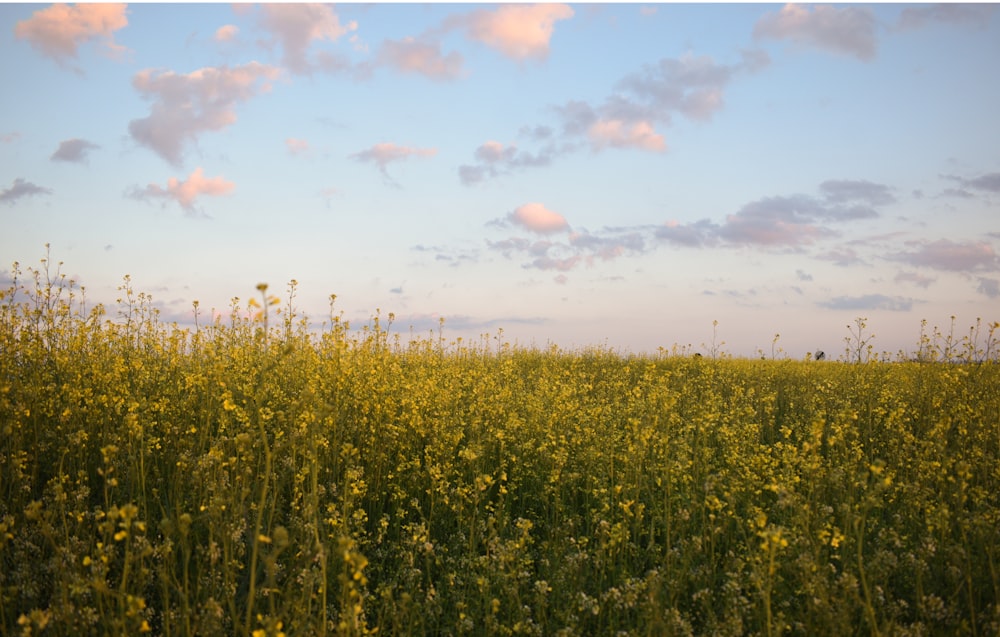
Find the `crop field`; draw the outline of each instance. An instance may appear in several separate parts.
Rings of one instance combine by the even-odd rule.
[[[124,286],[118,308],[88,307],[78,287],[32,269],[0,298],[0,631],[8,635],[756,635],[1000,635],[1000,375],[993,324],[985,341],[924,339],[918,361],[823,361],[734,359],[668,351],[631,356],[600,349],[522,349],[488,338],[472,343],[427,336],[400,343],[380,316],[356,330],[334,312],[319,326],[294,316],[294,286],[281,302],[262,285],[249,303],[234,301],[232,315],[185,330],[161,323],[149,297]]]

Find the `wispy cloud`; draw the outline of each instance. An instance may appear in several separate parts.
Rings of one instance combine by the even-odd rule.
[[[943,175],[946,179],[956,182],[961,187],[947,189],[941,194],[948,196],[969,199],[976,198],[976,192],[995,194],[1000,194],[1000,172],[985,174],[970,178],[954,175]]]
[[[12,143],[20,139],[21,135],[19,132],[15,131],[16,132],[7,133],[0,136],[0,143]]]
[[[379,63],[386,65],[400,72],[425,76],[434,80],[454,80],[462,74],[463,57],[457,52],[442,53],[439,43],[419,40],[412,37],[407,37],[400,40],[385,40],[379,49],[378,58]]]
[[[733,79],[741,74],[755,72],[770,64],[770,59],[764,51],[754,50],[741,52],[740,61],[733,64],[720,64],[709,56],[686,55],[675,58],[665,58],[626,76],[616,83],[613,93],[596,105],[580,100],[571,100],[552,108],[559,122],[558,132],[548,125],[522,127],[522,134],[544,145],[534,153],[512,145],[498,147],[498,142],[488,142],[476,150],[477,163],[460,166],[459,173],[462,183],[467,185],[508,173],[510,169],[549,165],[555,157],[588,148],[596,152],[609,149],[630,149],[658,153],[666,152],[668,144],[662,128],[670,125],[677,114],[696,121],[707,121],[724,106],[725,89]]]
[[[459,167],[459,176],[462,184],[471,185],[482,181],[487,178],[494,178],[500,175],[508,174],[520,168],[548,165],[556,155],[560,154],[560,150],[555,144],[550,144],[537,153],[533,153],[522,150],[515,144],[506,145],[493,139],[479,146],[474,153],[475,164],[464,164]]]
[[[1000,259],[990,243],[983,241],[952,241],[947,238],[929,242],[913,243],[914,250],[896,253],[891,258],[917,266],[940,270],[964,272],[1000,270]]]
[[[843,267],[847,267],[855,265],[867,265],[867,263],[858,253],[854,248],[848,247],[838,247],[816,254],[814,258],[825,261],[829,261],[838,266]]]
[[[822,307],[837,310],[862,311],[869,310],[880,310],[905,312],[911,310],[915,299],[896,296],[889,296],[881,294],[869,294],[860,296],[841,296],[817,303]]]
[[[941,23],[979,28],[984,28],[998,8],[996,4],[940,3],[905,8],[900,14],[897,27],[902,30],[911,30],[921,28],[933,23]]]
[[[220,196],[228,194],[234,190],[235,184],[220,177],[205,177],[202,167],[198,167],[183,181],[173,177],[168,180],[166,187],[155,184],[149,184],[144,189],[135,188],[129,193],[131,197],[143,200],[151,200],[156,199],[176,202],[188,213],[194,213],[196,200],[203,196]]]
[[[887,205],[895,202],[896,198],[892,194],[892,189],[886,185],[878,184],[865,180],[829,180],[820,184],[820,189],[827,201],[837,204],[859,203],[871,206]]]
[[[341,70],[349,65],[344,61],[328,51],[317,51],[310,57],[310,48],[314,43],[334,41],[346,34],[357,29],[357,22],[342,24],[330,5],[320,4],[265,4],[260,7],[259,23],[272,36],[267,45],[280,44],[282,51],[282,65],[293,74],[308,75],[317,70],[327,72]]]
[[[714,246],[721,242],[737,245],[753,245],[777,247],[793,247],[805,245],[838,234],[829,224],[849,222],[880,216],[875,207],[892,203],[896,200],[887,186],[862,180],[829,180],[820,184],[821,197],[802,195],[766,197],[745,205],[719,223],[706,219],[686,224],[673,221],[657,229],[656,236],[660,239],[674,244],[692,247]]]
[[[592,233],[585,229],[573,230],[565,217],[540,203],[534,202],[519,207],[505,217],[491,221],[487,225],[502,228],[522,229],[543,237],[535,239],[513,236],[497,241],[487,240],[487,247],[507,258],[521,257],[528,260],[521,262],[524,268],[567,272],[581,265],[591,266],[598,261],[610,261],[626,255],[643,253],[648,247],[644,233],[648,233],[649,227],[631,228],[603,228],[600,232]],[[565,232],[565,239],[553,238]]]
[[[984,277],[979,277],[978,280],[977,292],[978,292],[992,299],[1000,298],[1000,280]]]
[[[567,232],[566,241],[549,239],[537,240],[514,236],[501,240],[486,242],[489,248],[510,258],[520,254],[531,259],[524,267],[565,271],[580,265],[591,265],[598,261],[643,254],[664,245],[693,248],[744,246],[768,249],[802,249],[823,239],[838,236],[835,226],[880,216],[875,207],[895,202],[888,186],[861,180],[829,180],[820,185],[821,196],[798,195],[767,197],[748,203],[720,222],[707,219],[685,223],[670,221],[663,224],[603,228],[597,232],[571,228],[566,218],[538,203],[527,204],[487,225],[503,229],[518,228],[547,236]],[[839,247],[813,256],[845,266],[865,263],[852,247]],[[800,270],[796,272],[800,280],[812,280],[812,276]]]
[[[114,32],[126,27],[128,23],[126,4],[55,4],[32,14],[31,18],[18,22],[13,31],[18,38],[27,40],[36,50],[63,66],[77,58],[79,47],[92,40],[102,40],[105,50],[114,55],[121,54],[126,49],[114,42]]]
[[[895,282],[900,283],[904,282],[913,284],[926,289],[936,280],[932,277],[927,276],[916,272],[899,272],[894,279]]]
[[[48,188],[39,186],[27,181],[22,178],[16,178],[11,187],[0,191],[0,203],[12,205],[18,200],[27,197],[36,196],[46,194],[52,194],[52,190]]]
[[[206,67],[184,75],[169,71],[147,69],[139,72],[132,79],[133,86],[145,98],[152,101],[150,116],[130,121],[129,132],[138,143],[151,149],[172,165],[180,167],[186,144],[194,142],[203,132],[222,130],[236,121],[236,106],[270,89],[270,82],[279,76],[280,72],[276,67],[253,62],[237,67]]]
[[[51,155],[50,159],[54,161],[62,161],[82,163],[86,161],[88,153],[92,150],[97,150],[99,146],[86,140],[74,138],[61,142],[57,150]]]
[[[306,154],[310,148],[309,142],[306,139],[290,138],[285,139],[285,147],[292,156]]]
[[[419,148],[397,145],[393,143],[379,143],[370,148],[348,156],[360,162],[374,163],[386,179],[392,180],[387,171],[389,163],[402,161],[414,157],[431,157],[437,154],[437,148]]]
[[[574,15],[574,10],[565,4],[537,4],[533,5],[507,4],[495,9],[482,9],[450,19],[446,24],[446,28],[462,28],[467,37],[500,51],[504,55],[517,61],[532,60],[545,60],[548,56],[552,37],[556,22],[569,19]]]
[[[857,6],[837,7],[826,5],[809,6],[797,4],[786,4],[780,11],[764,15],[756,24],[753,31],[754,37],[787,40],[803,45],[840,54],[853,56],[863,61],[871,61],[876,57],[877,45],[875,16],[869,8]]]

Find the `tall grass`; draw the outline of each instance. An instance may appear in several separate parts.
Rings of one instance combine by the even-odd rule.
[[[1000,634],[1000,373],[993,336],[978,351],[983,364],[765,361],[669,355],[624,356],[601,349],[525,349],[428,337],[400,344],[379,321],[355,331],[336,314],[318,331],[290,312],[263,314],[277,303],[263,288],[251,308],[234,299],[231,316],[188,331],[161,323],[148,295],[134,293],[126,279],[114,318],[46,264],[4,292],[0,302],[0,626],[2,634],[335,635],[607,635],[870,635]],[[921,360],[955,360],[955,350],[932,357],[938,339],[921,341]]]

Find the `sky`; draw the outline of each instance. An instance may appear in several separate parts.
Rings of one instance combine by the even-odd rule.
[[[714,346],[735,356],[842,354],[854,319],[865,317],[876,351],[915,350],[922,323],[965,334],[976,320],[1000,321],[1000,5],[906,4],[375,4],[330,5],[172,4],[0,4],[0,282],[9,286],[14,266],[37,267],[45,254],[113,316],[123,277],[150,296],[163,321],[191,325],[194,306],[226,316],[234,296],[244,305],[261,281],[282,298],[296,280],[295,308],[317,328],[330,319],[330,294],[336,294],[335,312],[357,328],[392,312],[394,333],[439,336],[482,341],[489,338],[525,347],[604,348],[642,354],[677,345],[705,353]]]

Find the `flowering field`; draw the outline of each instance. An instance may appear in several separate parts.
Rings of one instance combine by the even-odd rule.
[[[355,331],[334,314],[321,328],[299,321],[261,287],[260,301],[241,307],[234,301],[233,318],[183,331],[160,322],[148,296],[123,288],[123,299],[113,311],[86,307],[78,289],[59,277],[33,271],[0,297],[0,634],[51,635],[157,634],[168,635],[507,635],[858,635],[1000,635],[1000,373],[992,331],[985,349],[967,348],[986,362],[833,362],[696,358],[669,354],[630,357],[603,350],[525,350],[491,342],[447,342],[434,336],[400,344],[378,320]],[[920,343],[923,359],[941,358],[937,342]]]

